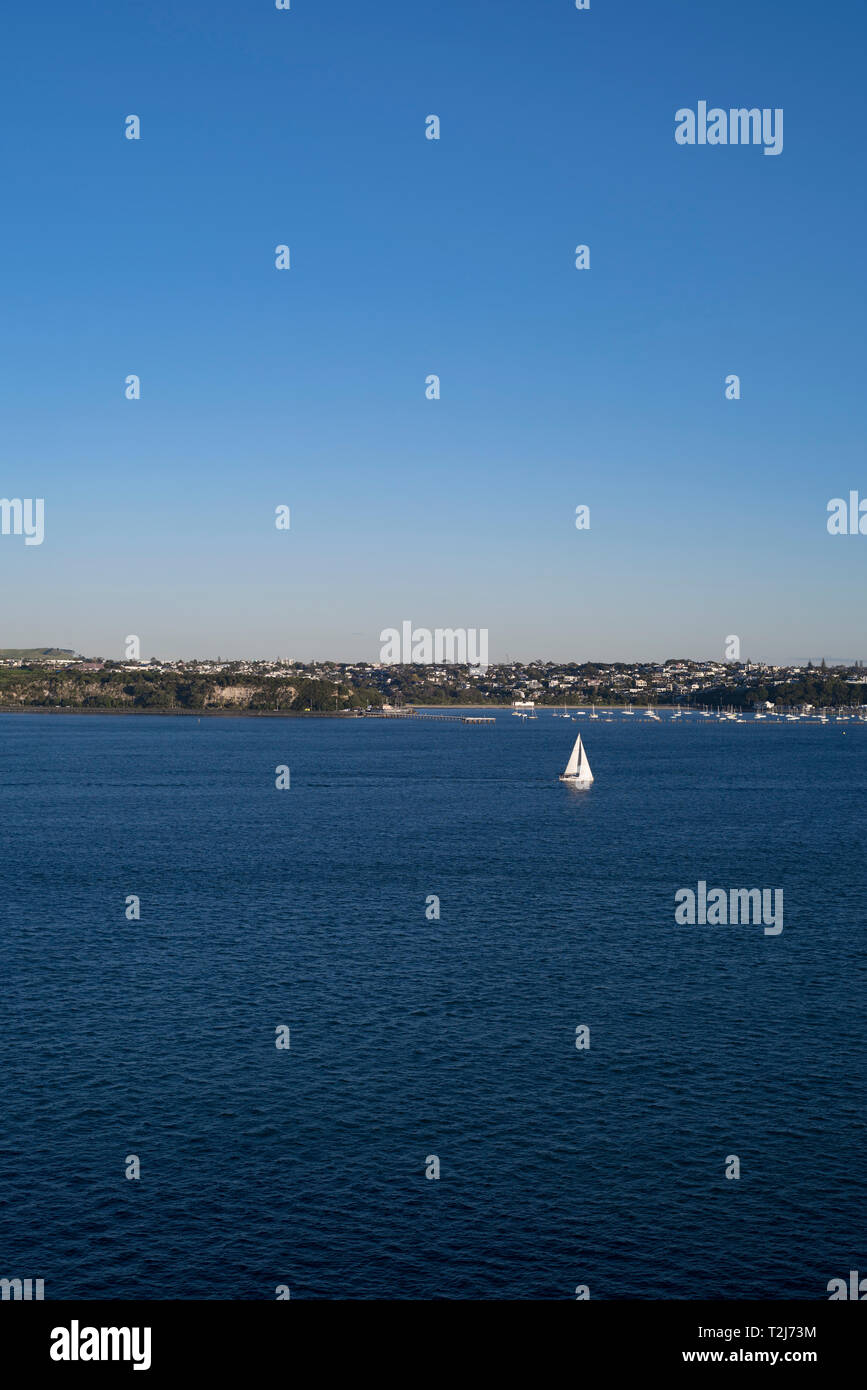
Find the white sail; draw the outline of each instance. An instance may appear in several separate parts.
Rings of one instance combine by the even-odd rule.
[[[563,779],[575,780],[587,784],[593,782],[593,777],[581,737],[580,732],[572,749],[570,757],[563,775]]]
[[[579,732],[574,745],[571,754],[564,772],[564,776],[572,777],[577,775],[582,755],[582,745],[581,736]]]

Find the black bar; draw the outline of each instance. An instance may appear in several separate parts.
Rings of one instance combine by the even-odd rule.
[[[438,1302],[437,1306],[404,1302],[289,1300],[272,1302],[158,1301],[0,1302],[0,1344],[6,1377],[14,1365],[17,1379],[47,1372],[59,1376],[135,1375],[132,1358],[151,1361],[140,1373],[160,1382],[183,1375],[255,1376],[255,1385],[284,1370],[286,1377],[314,1385],[344,1360],[366,1378],[399,1364],[398,1348],[404,1346],[402,1381],[428,1384],[439,1362],[451,1380],[472,1347],[486,1360],[486,1381],[501,1359],[513,1377],[517,1375],[516,1354],[534,1360],[533,1382],[543,1384],[553,1377],[552,1358],[566,1356],[570,1381],[594,1366],[596,1375],[636,1372],[647,1378],[716,1365],[728,1370],[801,1366],[828,1375],[851,1374],[863,1358],[865,1313],[837,1301],[687,1302],[577,1301],[568,1307],[553,1304]],[[104,1350],[109,1359],[115,1344],[111,1334],[95,1339],[89,1329],[129,1329],[117,1337],[117,1352],[128,1360],[54,1360],[50,1352]]]

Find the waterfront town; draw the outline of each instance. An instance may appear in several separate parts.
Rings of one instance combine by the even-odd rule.
[[[749,709],[755,707],[817,708],[864,705],[866,676],[863,663],[816,660],[787,666],[748,661],[697,661],[683,658],[657,662],[510,662],[481,669],[463,665],[390,664],[362,662],[259,660],[114,661],[54,648],[0,650],[0,709],[122,709],[179,712],[194,710],[336,714],[407,710],[417,706],[509,706],[520,702],[537,706],[666,706]]]

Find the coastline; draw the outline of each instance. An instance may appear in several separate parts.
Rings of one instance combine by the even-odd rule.
[[[412,716],[391,710],[362,712],[336,711],[256,710],[237,708],[205,708],[199,709],[131,707],[127,708],[105,707],[18,705],[6,707],[0,706],[0,715],[8,714],[146,716],[211,718],[215,717],[246,718],[266,717],[307,719],[312,718],[338,719],[348,721],[373,717],[408,722],[412,722]],[[512,713],[513,705],[486,702],[479,704],[430,705],[416,704],[408,707],[420,712],[440,712],[444,715],[470,710],[491,710]],[[566,705],[569,713],[589,715],[594,708],[599,712],[614,712],[625,709],[627,705]],[[537,705],[534,712],[562,713],[562,705]],[[676,709],[676,705],[653,705],[654,709]],[[633,703],[632,708],[637,711],[652,707]],[[689,710],[701,708],[693,705]]]
[[[249,717],[303,718],[346,718],[354,717],[328,711],[286,711],[274,710],[224,709],[138,708],[48,707],[35,706],[0,707],[0,716],[7,714],[75,715],[94,716],[104,715],[115,716],[146,716],[210,718],[215,717],[244,718]]]

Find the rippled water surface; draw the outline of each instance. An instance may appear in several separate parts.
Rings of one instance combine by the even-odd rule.
[[[282,1283],[298,1298],[568,1299],[585,1282],[594,1298],[827,1298],[827,1280],[867,1266],[865,1239],[865,808],[867,725],[720,724],[707,720],[519,721],[500,710],[495,726],[308,719],[0,715],[3,942],[3,1055],[0,1070],[0,1277],[44,1277],[46,1297],[270,1299]],[[784,888],[784,928],[676,926],[673,894],[702,878],[712,886]],[[556,781],[580,727],[597,782],[580,794]],[[575,1050],[575,1025],[590,1025],[590,1051]],[[276,1025],[291,1026],[291,1050],[274,1047]],[[291,789],[275,790],[276,765],[290,765]],[[141,896],[141,921],[124,918],[129,894]],[[141,1158],[140,1182],[123,1176],[129,1154]],[[725,1180],[726,1156],[740,1157],[741,1179]],[[441,1159],[440,1181],[424,1178],[429,1154]],[[424,915],[429,894],[441,898],[439,921]]]

